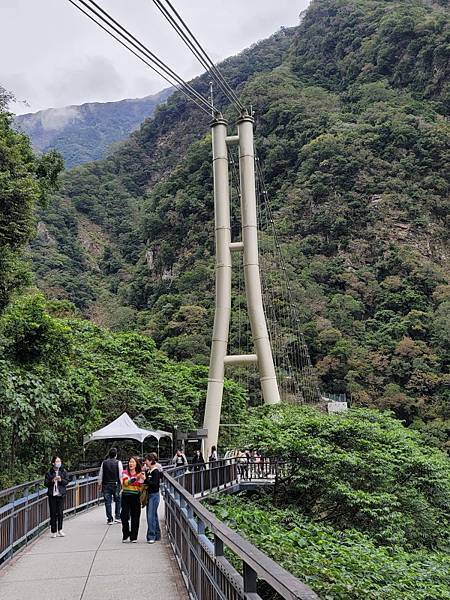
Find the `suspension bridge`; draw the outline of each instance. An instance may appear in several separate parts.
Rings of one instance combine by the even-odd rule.
[[[201,502],[211,493],[235,492],[248,486],[273,485],[280,465],[265,462],[243,480],[236,459],[221,460],[198,472],[165,472],[164,477],[164,512],[159,517],[165,521],[163,544],[149,547],[143,543],[131,548],[120,544],[120,535],[101,523],[96,472],[77,472],[69,489],[65,510],[73,519],[68,522],[66,538],[52,541],[42,535],[48,523],[47,501],[41,482],[31,482],[0,492],[0,599],[108,599],[136,594],[154,598],[239,599],[258,600],[260,580],[283,598],[309,600],[317,597],[310,589],[214,517]],[[210,121],[212,137],[212,167],[214,183],[216,261],[216,298],[204,426],[207,431],[204,454],[218,444],[225,368],[238,368],[242,382],[251,366],[258,374],[263,401],[268,404],[283,402],[318,404],[322,398],[304,337],[282,243],[276,229],[269,191],[265,185],[262,164],[255,150],[253,110],[243,104],[169,0],[153,0],[154,4],[211,78],[209,98],[201,87],[187,82],[94,0],[67,0],[78,10],[193,103]],[[222,109],[237,117],[236,130],[231,130]],[[230,343],[230,328],[236,333]]]

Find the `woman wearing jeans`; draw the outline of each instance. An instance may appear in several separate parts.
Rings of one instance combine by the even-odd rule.
[[[161,539],[161,534],[157,512],[160,500],[160,486],[161,472],[158,468],[155,458],[151,455],[147,455],[145,463],[146,462],[148,469],[145,484],[148,490],[147,519],[148,526],[147,533],[147,542],[151,544]]]
[[[49,505],[51,533],[51,538],[56,538],[57,536],[64,537],[65,535],[62,529],[63,521],[63,516],[64,498],[66,494],[66,487],[70,481],[66,471],[62,466],[61,458],[55,455],[52,459],[52,466],[45,476],[45,485],[47,488],[47,493]]]

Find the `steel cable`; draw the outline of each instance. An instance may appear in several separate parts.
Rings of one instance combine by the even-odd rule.
[[[91,20],[104,31],[155,72],[171,85],[175,87],[186,96],[189,100],[193,102],[204,112],[209,115],[213,108],[211,104],[202,96],[153,53],[149,50],[138,40],[94,2],[89,0],[94,5],[114,23],[119,27],[116,27],[83,0],[77,0],[88,10],[85,10],[73,0],[67,0],[76,8]],[[127,45],[130,44],[147,59],[152,62],[146,60]],[[96,16],[107,25],[107,27],[103,26],[92,14]],[[119,38],[106,27],[110,28],[118,34]],[[120,31],[121,28],[126,34],[126,35]]]
[[[216,65],[215,65],[181,16],[169,0],[164,0],[172,11],[176,18],[171,15],[167,8],[163,7],[163,1],[159,0],[151,0],[165,17],[188,47],[200,63],[214,78],[222,91],[234,105],[240,113],[246,110],[234,91],[228,83]],[[179,23],[175,22],[177,18]]]

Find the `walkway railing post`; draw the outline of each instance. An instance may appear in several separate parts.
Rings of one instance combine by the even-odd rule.
[[[244,589],[244,593],[257,593],[257,574],[248,564],[244,562],[243,565],[243,573]]]

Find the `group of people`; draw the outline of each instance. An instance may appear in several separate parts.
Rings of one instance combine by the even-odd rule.
[[[260,467],[264,461],[264,458],[261,453],[256,450],[242,450],[237,452],[235,456],[237,460],[238,466],[238,470],[241,477],[245,479],[248,478],[249,473],[249,469],[255,470],[255,468],[258,473]]]
[[[161,539],[161,533],[157,511],[160,501],[160,484],[162,467],[158,462],[156,453],[151,453],[146,456],[143,465],[139,457],[133,455],[129,458],[127,468],[123,468],[122,462],[117,459],[117,450],[113,447],[108,454],[108,458],[102,462],[98,478],[98,486],[104,495],[107,525],[120,522],[122,526],[122,542],[136,543],[139,531],[141,509],[145,507],[147,512],[147,531],[146,538],[148,543],[152,544]],[[51,537],[64,537],[63,524],[63,511],[66,488],[70,480],[67,471],[63,468],[61,458],[54,455],[50,470],[46,473],[45,480],[49,504]],[[114,499],[114,516],[112,512],[112,503]]]
[[[189,467],[189,462],[184,452],[180,449],[178,449],[172,461],[173,466],[177,468]],[[204,458],[202,454],[201,450],[196,450],[193,457],[191,462],[192,470],[196,471],[198,470],[205,469],[206,465]],[[210,455],[208,458],[208,462],[211,463],[217,461],[218,457],[216,446],[212,446]]]
[[[161,532],[157,513],[160,500],[161,465],[157,462],[157,455],[153,453],[147,454],[143,464],[138,456],[131,456],[128,461],[128,467],[124,469],[121,462],[117,458],[117,450],[114,448],[109,451],[109,457],[103,462],[99,473],[98,484],[104,495],[107,524],[122,522],[122,542],[136,543],[139,531],[141,509],[146,507],[147,515],[147,528],[146,541],[151,544],[161,539]],[[112,513],[112,503],[114,499],[115,519]]]
[[[156,453],[147,454],[143,463],[138,456],[130,456],[126,470],[117,458],[117,450],[113,447],[101,466],[98,478],[98,486],[104,496],[107,524],[122,523],[122,541],[136,543],[138,537],[141,509],[146,507],[147,525],[146,541],[152,545],[162,537],[157,513],[160,500],[160,487],[162,467],[158,462]],[[51,467],[45,476],[49,506],[51,537],[64,537],[63,520],[64,499],[70,479],[67,472],[64,468],[60,457],[54,455]],[[245,450],[237,452],[238,466],[242,478],[248,475],[249,464],[259,464],[263,459],[258,452]],[[178,449],[172,461],[175,468],[186,469],[189,463],[183,451]],[[191,467],[194,471],[205,469],[206,465],[201,451],[197,449],[191,462]],[[213,446],[207,462],[212,463],[218,460],[217,449]],[[111,509],[114,500],[114,517]]]

